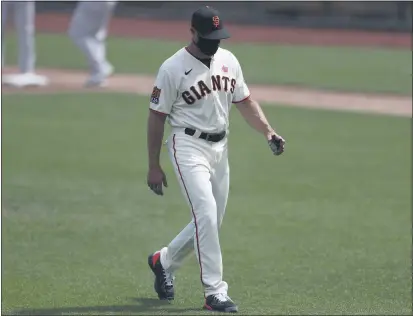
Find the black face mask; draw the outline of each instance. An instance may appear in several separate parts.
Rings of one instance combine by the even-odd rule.
[[[218,49],[220,44],[220,40],[212,40],[201,38],[199,36],[197,44],[196,42],[195,45],[199,48],[202,53],[208,56],[212,56],[216,53]]]

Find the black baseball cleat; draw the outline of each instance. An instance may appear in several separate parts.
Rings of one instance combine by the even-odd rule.
[[[154,288],[157,293],[160,300],[174,300],[174,292],[173,279],[172,275],[167,272],[162,266],[160,259],[160,252],[158,251],[148,257],[148,263],[151,269],[155,276]]]
[[[205,300],[204,309],[211,311],[218,312],[223,312],[234,313],[238,312],[238,308],[237,306],[227,295],[223,294],[215,294],[213,295],[209,295]]]

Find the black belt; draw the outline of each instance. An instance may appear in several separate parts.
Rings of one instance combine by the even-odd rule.
[[[201,132],[199,138],[203,139],[207,141],[214,142],[218,142],[224,139],[226,135],[226,131],[225,131],[216,134],[210,133]],[[189,128],[185,128],[185,134],[192,136],[196,133],[196,130]]]

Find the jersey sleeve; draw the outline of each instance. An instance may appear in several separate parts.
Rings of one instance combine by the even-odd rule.
[[[164,114],[169,115],[171,111],[173,103],[176,101],[177,95],[177,90],[174,81],[173,77],[170,72],[171,71],[164,66],[166,65],[162,65],[158,72],[153,90],[151,94],[150,101],[150,109],[156,112]]]
[[[232,103],[239,103],[249,98],[250,94],[249,88],[245,82],[241,66],[239,62],[235,56],[234,57],[237,67],[237,72],[236,85],[234,91]]]

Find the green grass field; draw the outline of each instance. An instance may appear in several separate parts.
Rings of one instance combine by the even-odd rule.
[[[411,255],[410,180],[411,170],[410,129],[411,119],[269,106],[265,112],[289,143],[286,153],[279,157],[272,156],[264,140],[246,125],[235,110],[231,118],[230,155],[232,178],[229,204],[221,235],[225,278],[230,285],[230,295],[238,303],[243,314],[411,314]],[[162,157],[169,180],[169,187],[163,199],[151,194],[146,187],[146,134],[147,98],[121,94],[65,94],[61,95],[6,95],[2,97],[2,223],[2,314],[51,315],[68,314],[201,314],[202,292],[195,256],[178,272],[176,283],[177,298],[173,305],[163,305],[154,298],[152,276],[146,264],[147,254],[168,243],[190,219],[190,212],[183,199],[166,154]],[[130,62],[142,47],[131,41],[132,51],[123,53]],[[62,63],[74,66],[76,57],[68,56]],[[136,70],[144,61],[137,59],[130,71]],[[343,77],[335,82],[354,84]],[[155,53],[154,59],[161,58],[164,51]],[[58,66],[56,55],[49,65]],[[147,71],[156,64],[148,61]],[[388,77],[399,78],[394,72]],[[46,63],[43,55],[39,63]],[[406,65],[398,60],[395,64]]]
[[[248,83],[269,84],[289,84],[348,91],[371,92],[382,92],[412,95],[412,79],[411,75],[412,61],[410,50],[398,50],[370,48],[329,47],[304,46],[241,44],[224,44],[223,47],[231,49],[241,62]],[[140,73],[155,75],[161,63],[186,43],[173,41],[123,38],[109,38],[108,53],[110,60],[115,64],[117,72]],[[85,59],[67,36],[59,34],[38,34],[36,38],[38,61],[38,66],[56,67],[60,68],[85,69]],[[15,36],[12,32],[6,38],[6,60],[8,64],[16,64],[17,49]]]

